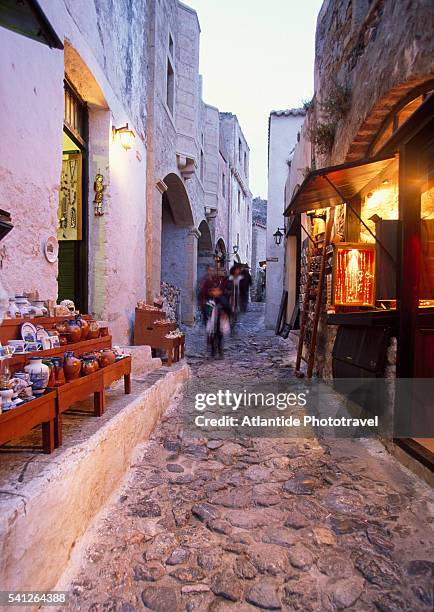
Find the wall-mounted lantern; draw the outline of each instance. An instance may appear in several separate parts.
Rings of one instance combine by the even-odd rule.
[[[134,142],[135,134],[129,127],[127,122],[126,125],[120,128],[113,127],[113,140],[118,134],[120,139],[121,144],[126,151],[132,148]]]
[[[273,235],[274,241],[277,246],[279,246],[281,243],[284,235],[281,230],[285,231],[285,228],[280,228],[278,227],[276,232]]]
[[[239,245],[233,245],[233,254],[236,255],[238,253],[239,249]]]

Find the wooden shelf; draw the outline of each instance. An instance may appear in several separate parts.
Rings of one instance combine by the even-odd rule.
[[[112,336],[103,336],[98,338],[89,340],[82,341],[61,346],[54,349],[43,350],[15,355],[10,358],[10,364],[13,369],[16,370],[24,366],[30,357],[40,357],[41,359],[48,358],[55,356],[62,356],[67,351],[72,351],[79,356],[85,353],[112,347],[111,346],[112,340]]]
[[[54,423],[57,415],[56,408],[56,401],[57,395],[55,391],[50,391],[31,401],[25,403],[7,412],[0,414],[0,446],[6,443],[13,439],[18,438],[28,433],[33,428],[38,425],[42,425],[42,435],[43,449],[44,453],[51,453],[54,448]]]

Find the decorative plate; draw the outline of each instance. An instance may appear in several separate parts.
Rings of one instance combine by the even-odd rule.
[[[47,260],[51,263],[55,263],[58,257],[59,247],[58,239],[54,236],[49,236],[45,242],[44,251],[45,256]]]
[[[26,322],[21,325],[21,338],[27,342],[36,342],[37,340],[37,332],[36,328],[33,324],[29,322]]]
[[[36,339],[41,342],[43,338],[50,338],[50,335],[46,329],[41,326],[37,326],[36,329]]]

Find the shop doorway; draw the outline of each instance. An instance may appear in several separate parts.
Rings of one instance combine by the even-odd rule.
[[[81,312],[87,312],[88,306],[87,280],[88,276],[87,237],[88,232],[87,221],[87,107],[69,83],[65,81],[65,109],[62,154],[62,165],[59,197],[58,218],[58,235],[59,247],[58,270],[58,300],[70,299]]]
[[[215,262],[214,254],[210,230],[207,221],[202,221],[199,226],[200,235],[198,239],[197,268],[197,275],[198,283],[205,276],[208,266],[214,266]]]

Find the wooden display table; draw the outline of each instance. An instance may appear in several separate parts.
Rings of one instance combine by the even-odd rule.
[[[55,445],[54,428],[54,424],[56,417],[56,400],[57,396],[56,392],[51,391],[31,401],[25,403],[7,412],[0,414],[0,446],[13,439],[18,438],[30,432],[32,428],[38,425],[42,425],[42,434],[43,452],[48,454],[52,452]]]
[[[42,396],[0,415],[0,446],[14,437],[22,436],[35,426],[42,423],[44,452],[49,452],[62,444],[62,430],[61,415],[75,403],[85,399],[90,395],[94,394],[94,414],[99,417],[104,413],[106,404],[105,388],[123,376],[126,395],[131,392],[131,357],[128,356],[92,374],[76,379],[47,392]],[[112,346],[112,338],[108,335],[93,339],[69,344],[52,349],[13,355],[9,361],[12,372],[22,370],[30,357],[47,358],[61,356],[67,351],[71,351],[78,357],[86,353],[92,353]],[[0,326],[0,342],[5,345],[8,340],[18,339],[23,322],[29,321],[50,330],[60,321],[71,319],[71,315],[64,317],[39,317],[16,319],[6,319]],[[89,320],[88,314],[82,317]],[[156,313],[159,319],[162,314]]]
[[[115,363],[86,376],[81,377],[66,383],[56,389],[57,399],[57,410],[54,427],[55,443],[56,448],[62,444],[62,428],[61,415],[71,407],[75,403],[85,399],[93,394],[94,396],[94,416],[101,416],[105,413],[106,405],[105,388],[123,376],[125,393],[130,395],[131,391],[131,368],[132,360],[129,355]]]
[[[169,338],[165,338],[168,333],[175,330],[177,326],[176,322],[170,321],[166,321],[162,323],[155,322],[166,318],[164,311],[155,311],[136,308],[135,313],[134,340],[134,345],[149,345],[153,349],[158,349],[167,352],[167,364],[170,368],[173,362],[178,362],[180,358],[184,358],[185,346],[185,337]]]

